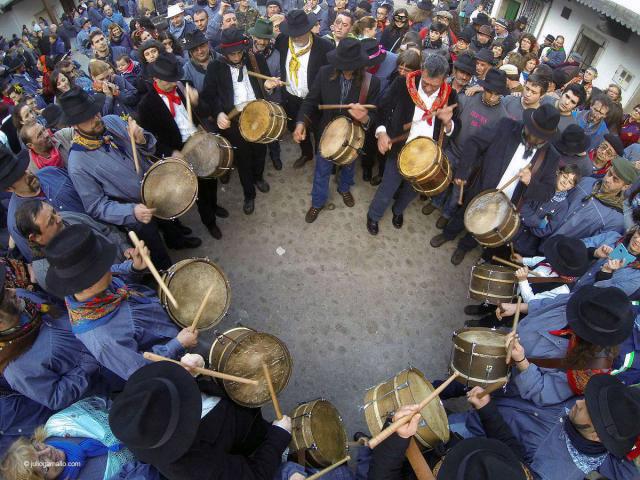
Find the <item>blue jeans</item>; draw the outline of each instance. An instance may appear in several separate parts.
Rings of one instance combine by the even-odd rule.
[[[317,154],[316,159],[312,192],[312,206],[315,208],[322,208],[326,204],[328,197],[329,186],[333,164],[332,162]],[[338,189],[338,193],[346,193],[354,183],[355,161],[347,166],[341,167],[339,176]]]
[[[396,154],[391,154],[387,156],[383,178],[369,207],[368,214],[369,218],[377,222],[382,218],[386,210],[390,205],[397,190],[400,187],[397,198],[393,204],[392,211],[394,215],[401,215],[406,208],[414,198],[418,195],[409,182],[406,181],[399,173],[397,166]]]

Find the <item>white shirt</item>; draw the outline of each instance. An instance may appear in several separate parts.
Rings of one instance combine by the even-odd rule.
[[[215,396],[211,396],[201,392],[202,407],[201,414],[201,419],[209,413],[219,402],[221,400],[220,397]]]
[[[298,71],[298,84],[296,85],[290,73],[289,64],[292,57],[291,52],[288,48],[287,52],[287,56],[285,61],[286,79],[289,85],[285,89],[291,94],[301,98],[305,98],[309,91],[309,88],[307,80],[307,74],[310,55],[310,51],[303,55],[297,57],[300,64]],[[308,43],[304,46],[299,48],[294,43],[293,47],[296,52],[306,49],[308,45]]]
[[[536,149],[533,149],[533,153],[527,159],[523,158],[525,151],[525,145],[520,142],[514,154],[501,179],[497,185],[498,189],[516,175],[522,169],[529,164],[535,155]],[[516,180],[505,189],[503,191],[507,197],[511,199],[516,188],[520,181]]]
[[[182,143],[186,142],[191,135],[197,131],[197,130],[192,121],[189,120],[188,113],[183,102],[179,105],[174,104],[174,109],[175,113],[174,120],[180,132],[182,139]],[[164,95],[160,95],[161,98],[169,110],[170,110],[168,98]]]
[[[559,295],[571,293],[568,285],[562,285],[551,290],[534,294],[528,280],[525,280],[518,283],[520,294],[524,303],[528,303],[532,300],[537,299],[554,298]],[[537,273],[541,276],[546,278],[559,276],[550,266],[543,264],[533,269],[532,271]],[[539,256],[534,257],[523,257],[523,264],[531,269],[533,267],[546,260],[545,257]]]
[[[229,66],[231,71],[234,99],[234,105],[238,111],[242,111],[247,103],[256,99],[246,66],[242,65],[242,69],[243,77],[242,82],[237,82],[241,71],[241,69]]]

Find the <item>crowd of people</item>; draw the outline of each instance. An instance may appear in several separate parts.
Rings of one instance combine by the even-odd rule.
[[[332,175],[345,206],[353,208],[357,163],[373,194],[361,227],[373,235],[385,235],[380,223],[390,206],[392,227],[403,229],[405,209],[420,200],[425,217],[439,211],[429,249],[458,241],[450,262],[456,267],[481,242],[480,265],[490,266],[495,255],[514,263],[518,300],[465,306],[466,328],[504,331],[511,372],[507,385],[490,395],[462,380],[446,385],[441,400],[466,396],[470,410],[449,414],[450,439],[423,452],[436,479],[530,479],[640,479],[640,257],[640,105],[623,115],[621,86],[599,84],[597,68],[585,64],[579,52],[567,52],[561,32],[544,32],[542,43],[531,33],[525,16],[513,21],[489,17],[482,0],[421,0],[407,8],[395,8],[393,1],[317,0],[240,0],[233,5],[220,0],[171,3],[161,16],[152,0],[87,0],[54,23],[41,18],[10,38],[0,37],[0,180],[4,229],[0,283],[0,477],[10,479],[304,479],[317,470],[287,454],[293,421],[286,415],[270,424],[257,409],[235,404],[221,385],[195,371],[207,363],[197,353],[198,329],[177,326],[158,297],[149,261],[163,272],[174,264],[170,251],[196,248],[203,242],[178,218],[160,218],[140,192],[147,171],[170,157],[185,165],[187,144],[203,130],[223,137],[233,150],[233,162],[243,193],[242,214],[251,215],[271,188],[265,177],[267,153],[275,171],[285,168],[278,139],[249,141],[238,120],[246,106],[259,99],[281,107],[300,155],[288,168],[314,168],[310,204],[304,221],[314,224],[329,201]],[[416,405],[399,405],[386,420],[411,419],[381,444],[369,449],[369,434],[355,433],[357,465],[342,465],[322,476],[327,479],[394,480],[413,476],[405,455],[423,421]],[[518,220],[507,241],[488,244],[467,223],[473,200],[491,190],[503,194]],[[231,215],[217,200],[218,182],[235,182],[233,170],[197,177],[198,216],[214,240],[223,237],[217,219]],[[413,165],[445,165],[443,180],[435,191],[420,187],[401,165],[409,157]],[[332,153],[322,144],[323,133],[332,129],[332,135],[354,132]],[[175,360],[150,363],[145,351]],[[129,243],[132,231],[142,242]],[[486,207],[479,214],[499,215]]]

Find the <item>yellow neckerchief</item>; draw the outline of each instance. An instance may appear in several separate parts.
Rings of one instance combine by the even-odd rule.
[[[296,53],[294,44],[291,38],[289,38],[289,50],[291,54],[291,58],[289,62],[289,69],[291,77],[295,84],[297,88],[298,84],[298,72],[300,68],[300,63],[299,58],[307,53],[311,50],[313,44],[314,38],[311,34],[310,40],[307,46],[303,48]]]

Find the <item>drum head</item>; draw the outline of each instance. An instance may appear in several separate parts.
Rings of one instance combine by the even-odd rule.
[[[215,264],[205,259],[183,260],[175,269],[168,282],[168,286],[178,302],[179,308],[175,308],[171,302],[166,302],[172,318],[183,327],[190,326],[203,299],[209,288],[214,287],[196,328],[200,330],[211,328],[219,323],[228,310],[230,302],[231,293],[229,283],[223,271]]]
[[[186,163],[180,160],[164,160],[154,164],[147,172],[143,178],[141,192],[142,201],[147,207],[156,209],[155,216],[164,219],[173,219],[185,213],[196,201],[198,189],[198,183],[196,175]]]
[[[328,464],[332,464],[345,457],[347,453],[347,441],[346,432],[339,414],[335,407],[329,402],[325,400],[319,400],[314,406],[311,412],[311,430],[314,441],[322,455],[328,462]]]
[[[512,209],[510,200],[505,194],[496,190],[481,193],[474,198],[469,204],[464,215],[464,224],[468,231],[473,234],[483,234],[488,233],[500,227]]]
[[[325,158],[330,158],[336,155],[340,150],[344,148],[346,143],[351,135],[352,127],[352,123],[347,117],[341,116],[331,121],[325,128],[320,141],[320,154]]]
[[[421,414],[427,425],[439,439],[445,442],[449,440],[449,429],[446,412],[440,400],[438,399],[429,403],[426,407],[421,410]],[[409,388],[415,404],[419,403],[434,391],[433,387],[419,371],[412,369],[408,371],[407,379],[409,384]],[[432,448],[436,445],[430,445]]]
[[[473,343],[488,347],[492,347],[500,349],[505,347],[505,334],[487,329],[477,329],[469,328],[471,329],[466,329],[456,332],[456,334],[460,339],[469,343]]]
[[[212,175],[220,164],[221,148],[219,145],[219,136],[200,130],[190,137],[187,141],[181,152],[198,177],[208,177]]]
[[[249,142],[255,142],[261,139],[268,131],[270,126],[271,120],[270,110],[268,102],[261,100],[256,100],[248,103],[242,111],[239,121],[239,125],[243,138]]]
[[[398,165],[401,174],[406,177],[418,177],[429,169],[439,156],[439,149],[436,143],[431,138],[425,137],[417,137],[405,145],[402,149],[399,155]]]

